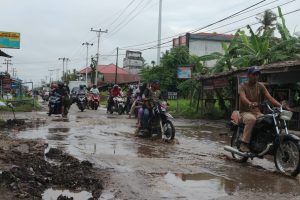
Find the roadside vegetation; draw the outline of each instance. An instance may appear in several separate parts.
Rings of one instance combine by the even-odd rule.
[[[211,93],[205,93],[206,97],[213,99],[217,99],[216,101],[206,102],[205,105],[198,105],[198,99],[201,94],[201,86],[199,81],[197,81],[197,77],[212,75],[222,72],[231,71],[238,69],[255,65],[257,66],[290,60],[295,60],[300,59],[300,39],[290,33],[286,26],[285,18],[279,6],[277,14],[270,10],[266,10],[263,15],[257,16],[260,26],[255,32],[250,25],[246,26],[247,30],[237,30],[233,38],[229,44],[222,43],[223,53],[216,52],[208,55],[199,57],[194,55],[190,55],[187,47],[183,46],[179,46],[170,50],[165,52],[161,60],[161,65],[157,66],[152,62],[153,67],[147,66],[141,73],[143,81],[156,80],[160,80],[162,91],[178,92],[179,98],[179,109],[176,109],[176,101],[170,101],[170,109],[179,115],[192,118],[197,117],[205,117],[214,118],[229,117],[231,103],[224,98],[233,92],[225,88],[218,89]],[[186,80],[177,79],[176,69],[180,66],[192,66],[192,79]],[[207,68],[205,62],[215,60],[216,62],[215,66],[211,68]],[[233,83],[232,80],[228,80]]]
[[[15,98],[11,100],[6,100],[0,99],[0,101],[8,103],[11,103],[14,108],[14,111],[17,112],[31,112],[34,110],[41,110],[41,107],[37,100],[33,100],[32,98],[21,98],[23,99],[17,98]],[[12,108],[11,108],[7,106],[5,107],[0,107],[0,111],[12,111]]]

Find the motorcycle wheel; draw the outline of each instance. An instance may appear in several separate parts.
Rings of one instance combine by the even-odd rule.
[[[164,133],[163,133],[165,136],[164,140],[169,141],[173,140],[175,137],[175,129],[173,123],[169,120],[167,120],[163,125]]]
[[[84,110],[84,107],[82,105],[80,108],[81,112],[85,111]]]
[[[51,116],[52,112],[51,113],[51,108],[48,113],[48,116]]]
[[[231,140],[231,147],[238,149],[239,148],[237,144],[238,144],[239,139],[240,135],[240,127],[238,127],[236,131],[233,134]],[[246,162],[248,159],[248,157],[245,157],[237,155],[233,153],[232,152],[232,157],[239,162]]]
[[[124,108],[121,106],[119,106],[118,110],[118,114],[120,115],[124,114],[123,113]]]
[[[284,141],[279,145],[275,148],[274,155],[274,160],[276,168],[282,173],[289,176],[297,176],[300,170],[300,149],[299,142],[297,141],[288,139]]]

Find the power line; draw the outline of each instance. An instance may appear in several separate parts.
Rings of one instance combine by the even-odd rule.
[[[123,23],[127,21],[128,17],[130,17],[138,8],[145,0],[141,0],[129,13],[129,14],[125,16],[123,20],[113,28],[112,28],[111,32],[113,32],[118,29],[118,27],[122,25]]]
[[[262,0],[243,9],[222,19],[205,26],[201,28],[198,28],[187,32],[195,32],[214,25],[229,19],[240,15],[245,11],[248,9],[252,8],[260,4],[261,4],[267,0]],[[157,43],[158,41],[159,40],[155,40],[153,41],[140,44],[128,46],[122,47],[120,48],[123,49],[134,47],[137,46],[142,46],[148,44]],[[161,39],[164,40],[176,37],[186,33],[180,33],[178,34]]]
[[[106,26],[108,27],[112,26],[116,21],[117,23],[118,18],[119,20],[120,18],[126,11],[136,0],[133,0],[130,2],[129,3],[121,12],[115,19],[113,22]]]
[[[131,22],[140,14],[145,10],[147,6],[149,6],[152,1],[153,0],[148,0],[144,5],[139,12],[138,12],[131,18],[128,20],[127,18],[127,22],[114,31],[113,30],[109,36],[110,37],[114,35],[120,31],[122,29],[128,24]]]
[[[224,32],[221,34],[226,34],[231,32],[239,30],[240,29],[245,28],[249,25],[250,26],[256,25],[261,23],[260,22],[256,22],[251,24],[250,24],[237,28],[233,29],[229,31]],[[300,11],[300,8],[297,9],[289,12],[288,12],[282,15],[284,16],[295,13]],[[152,49],[156,49],[157,48],[157,44],[156,46],[149,47],[144,49],[140,49],[139,51],[144,51]],[[172,42],[172,41],[173,40],[162,43],[162,45]],[[207,36],[207,38],[214,37],[212,36]]]

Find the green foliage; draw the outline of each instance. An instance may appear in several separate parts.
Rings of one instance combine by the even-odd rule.
[[[91,82],[94,83],[95,83],[96,73],[97,61],[93,56],[91,59],[90,69],[91,67]]]

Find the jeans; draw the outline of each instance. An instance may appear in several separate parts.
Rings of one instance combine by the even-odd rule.
[[[144,128],[148,128],[149,124],[150,112],[148,108],[144,108],[143,119],[142,123],[143,127]]]

